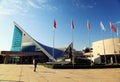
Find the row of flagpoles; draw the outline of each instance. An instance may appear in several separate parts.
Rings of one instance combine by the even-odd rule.
[[[54,42],[55,38],[55,30],[57,27],[56,20],[54,18],[54,22],[53,29],[54,27],[53,34],[53,58],[54,56],[54,46],[55,40]],[[103,32],[106,30],[102,22],[100,22],[100,26],[102,30],[103,41],[103,44],[104,54],[106,54],[105,50],[104,37],[104,33]],[[91,44],[90,39],[90,27],[91,29],[90,24],[88,20],[87,21],[88,35],[89,49],[91,47],[90,44]],[[72,19],[71,23],[72,33],[72,42],[73,44],[74,36],[74,23]],[[110,22],[110,27],[112,31],[113,29],[113,33],[114,32],[119,32],[117,30],[115,26]],[[106,64],[106,59],[105,55],[104,56],[105,62]],[[117,64],[117,62],[116,57],[115,55],[115,60]],[[92,61],[92,56],[90,52],[91,59]],[[113,47],[114,45],[114,39],[113,41]],[[114,53],[115,51],[115,46],[114,48]],[[72,50],[73,52],[73,48],[72,46]],[[117,33],[117,37],[118,35],[118,33]]]

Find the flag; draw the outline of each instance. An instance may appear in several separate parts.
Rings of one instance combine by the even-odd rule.
[[[74,23],[72,19],[72,21],[71,28],[74,29]]]
[[[101,20],[100,25],[102,30],[105,31],[106,30]]]
[[[87,19],[87,23],[88,31],[90,31],[90,24],[88,20]]]
[[[119,30],[117,28],[117,35],[119,38]]]
[[[54,29],[56,29],[56,20],[54,18]]]
[[[110,22],[110,28],[115,32],[117,32],[117,30],[115,26]]]

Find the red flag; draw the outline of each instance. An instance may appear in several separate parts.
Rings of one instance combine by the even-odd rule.
[[[56,29],[56,20],[54,18],[54,29]]]
[[[88,31],[90,31],[90,24],[87,20],[87,23]]]
[[[110,28],[115,32],[117,32],[117,30],[115,26],[110,22]]]
[[[72,19],[72,29],[74,29],[74,23]]]

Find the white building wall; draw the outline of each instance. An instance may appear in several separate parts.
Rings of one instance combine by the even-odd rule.
[[[105,55],[114,55],[114,49],[117,55],[120,54],[120,38],[116,38],[112,39],[113,38],[110,39],[105,39],[104,42],[104,46],[103,44],[103,40],[98,41],[94,42],[93,41],[92,47],[93,45],[93,56],[94,62],[100,62],[98,63],[102,62],[100,60],[100,55],[104,55],[104,47],[105,49]]]

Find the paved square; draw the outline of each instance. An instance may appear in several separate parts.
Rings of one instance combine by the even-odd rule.
[[[24,65],[8,64],[0,64],[0,82],[120,82],[120,68],[104,69],[54,69],[46,68],[40,65],[37,68],[37,72],[34,72],[33,69],[33,65]]]

